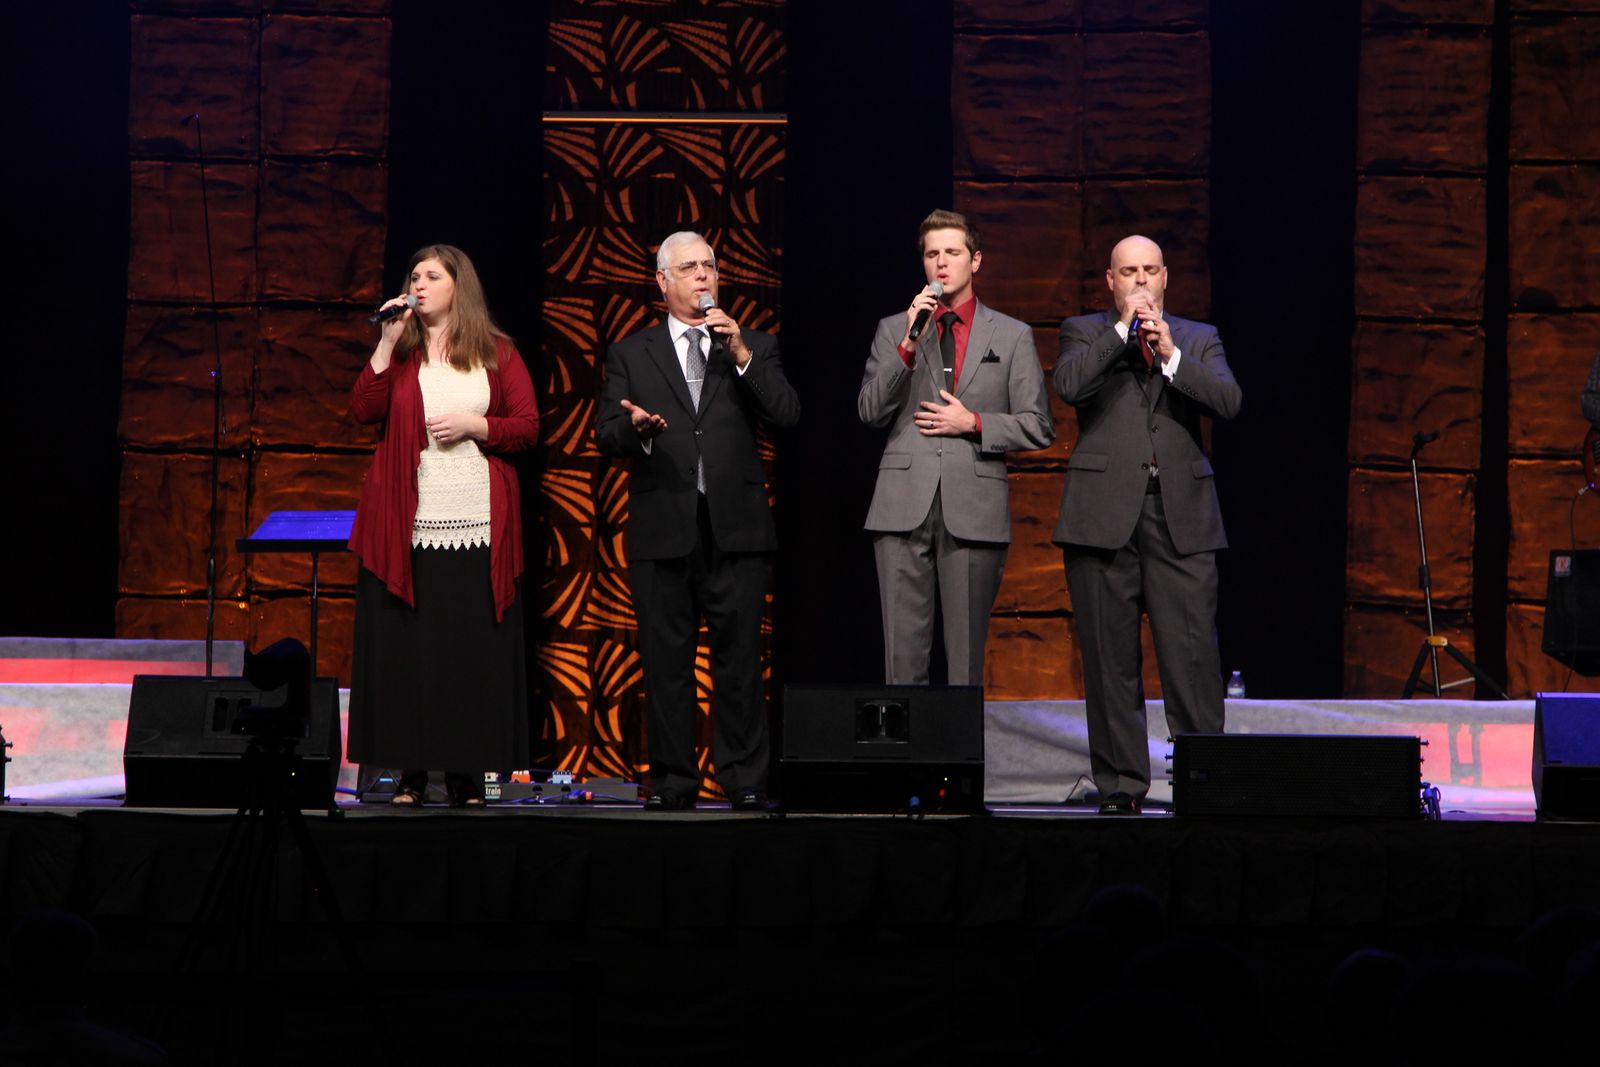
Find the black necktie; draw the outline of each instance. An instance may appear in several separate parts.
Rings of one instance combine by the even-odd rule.
[[[959,319],[954,311],[947,311],[940,316],[939,321],[943,328],[940,337],[940,353],[944,373],[945,389],[953,394],[955,389],[954,368],[956,348],[953,326]]]

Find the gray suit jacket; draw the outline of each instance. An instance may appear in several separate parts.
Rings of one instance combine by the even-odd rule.
[[[1224,548],[1227,543],[1214,486],[1213,469],[1201,441],[1202,416],[1231,418],[1241,407],[1242,393],[1229,368],[1215,327],[1169,315],[1164,316],[1182,356],[1173,382],[1160,373],[1147,374],[1135,344],[1120,338],[1115,328],[1119,316],[1109,312],[1066,319],[1060,328],[1060,355],[1053,371],[1053,384],[1059,396],[1076,407],[1080,435],[1070,458],[1053,542],[1116,549],[1128,542],[1138,521],[1153,456],[1158,461],[1163,505],[1173,546],[1183,554]]]
[[[938,401],[942,378],[937,329],[931,324],[918,341],[915,365],[908,369],[897,350],[906,328],[903,311],[880,321],[858,397],[858,415],[867,426],[891,427],[865,526],[869,531],[906,532],[916,528],[927,516],[936,490],[940,492],[945,525],[954,537],[1007,544],[1011,538],[1005,452],[1046,447],[1055,437],[1047,390],[1030,327],[978,302],[959,379],[953,392],[968,409],[982,416],[981,439],[923,436],[913,421],[921,401]]]

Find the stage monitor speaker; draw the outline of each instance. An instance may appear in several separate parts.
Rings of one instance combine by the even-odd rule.
[[[1600,696],[1588,694],[1537,693],[1535,706],[1532,780],[1538,817],[1547,820],[1600,820]]]
[[[790,811],[881,813],[885,812],[976,813],[983,812],[984,734],[982,687],[973,686],[908,686],[850,687],[795,685],[785,687],[781,729],[781,783],[783,807]]]
[[[1587,677],[1600,675],[1600,549],[1552,550],[1548,555],[1547,590],[1542,642],[1542,652]]]
[[[264,692],[242,677],[136,675],[133,680],[124,753],[125,793],[127,806],[238,808],[247,800],[242,757],[252,738],[231,731],[244,708],[261,701]],[[310,689],[310,734],[296,746],[302,762],[291,788],[291,802],[303,809],[327,808],[332,802],[341,760],[337,681],[331,678],[318,678]]]
[[[1393,736],[1233,734],[1184,734],[1175,738],[1173,757],[1173,797],[1175,814],[1183,816],[1241,816],[1421,819],[1421,742],[1417,737]]]

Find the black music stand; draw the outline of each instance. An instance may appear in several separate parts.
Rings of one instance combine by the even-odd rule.
[[[312,566],[309,647],[313,676],[316,668],[318,649],[319,561],[320,553],[348,551],[348,543],[355,515],[355,511],[276,511],[269,514],[253,533],[236,539],[236,550],[244,554],[267,553],[310,553]]]

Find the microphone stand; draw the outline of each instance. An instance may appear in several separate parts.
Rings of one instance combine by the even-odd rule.
[[[1428,632],[1419,649],[1401,695],[1401,699],[1411,699],[1416,692],[1425,660],[1431,663],[1431,694],[1436,698],[1441,697],[1445,689],[1467,684],[1474,679],[1502,700],[1510,700],[1509,696],[1500,685],[1491,679],[1444,636],[1436,634],[1431,589],[1431,578],[1425,533],[1418,467],[1418,457],[1424,446],[1439,437],[1437,432],[1426,434],[1417,431],[1413,436],[1410,464],[1420,553],[1419,586],[1424,596]],[[1439,656],[1441,648],[1470,673],[1471,677],[1441,684]]]
[[[197,157],[199,165],[214,354],[213,381],[213,414],[210,480],[210,506],[206,596],[205,677],[213,677],[219,518],[220,473],[220,453],[223,419],[222,415],[223,395],[222,360],[208,194],[201,116],[197,111],[181,119],[182,126],[194,125]]]

